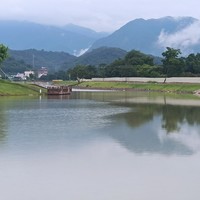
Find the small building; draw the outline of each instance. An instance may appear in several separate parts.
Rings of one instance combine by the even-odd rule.
[[[21,81],[19,80],[23,81],[27,79],[24,73],[17,73],[13,78],[13,80]]]
[[[24,73],[25,77],[26,77],[30,78],[30,75],[34,75],[35,74],[34,71],[30,71],[32,70],[28,71],[24,71]]]
[[[48,74],[48,68],[44,67],[40,67],[42,68],[38,69],[38,78],[42,77],[43,76],[47,76]]]

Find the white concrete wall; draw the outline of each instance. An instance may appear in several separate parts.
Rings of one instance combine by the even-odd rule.
[[[127,82],[154,82],[163,83],[165,79],[165,78],[151,78],[135,77],[113,77],[111,78],[99,78],[85,79],[81,79],[81,81],[110,81]],[[173,77],[169,78],[166,78],[166,84],[167,83],[200,83],[200,77]]]

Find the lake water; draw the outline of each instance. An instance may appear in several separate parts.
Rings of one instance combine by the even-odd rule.
[[[70,96],[26,98],[22,97],[0,97],[0,195],[2,200],[170,200],[196,200],[200,198],[200,98],[186,99],[180,96],[167,96],[163,94],[157,95],[150,93],[105,92],[73,92]]]

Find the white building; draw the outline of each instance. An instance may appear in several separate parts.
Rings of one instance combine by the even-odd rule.
[[[43,76],[47,76],[48,74],[48,69],[45,67],[41,67],[38,71],[38,78],[39,78]]]
[[[14,80],[26,80],[27,79],[24,73],[18,73],[14,76]]]
[[[26,77],[28,77],[29,78],[31,74],[34,75],[35,74],[34,71],[24,71],[25,78]]]

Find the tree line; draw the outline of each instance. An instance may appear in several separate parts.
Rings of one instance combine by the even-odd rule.
[[[147,55],[139,51],[135,50],[128,52],[124,58],[116,60],[110,64],[101,64],[97,66],[91,65],[78,65],[65,71],[59,71],[52,73],[47,76],[40,78],[46,80],[58,79],[67,80],[75,80],[83,78],[87,79],[99,77],[99,78],[114,77],[161,77],[194,76],[200,76],[200,53],[195,54],[193,53],[185,57],[181,56],[182,54],[180,49],[175,49],[168,46],[162,54],[161,63],[160,65],[154,63],[154,57],[150,55]],[[8,48],[1,44],[0,45],[0,64],[8,57]]]
[[[180,49],[176,49],[168,47],[166,49],[162,54],[162,60],[161,58],[162,64],[160,65],[155,65],[153,56],[147,55],[139,51],[133,50],[128,53],[123,59],[119,59],[108,65],[102,64],[97,67],[89,65],[78,65],[73,68],[69,69],[66,73],[66,77],[74,80],[78,78],[86,78],[102,77],[100,78],[109,77],[162,77],[195,76],[200,76],[200,53],[194,54],[190,54],[186,57],[182,57]]]

